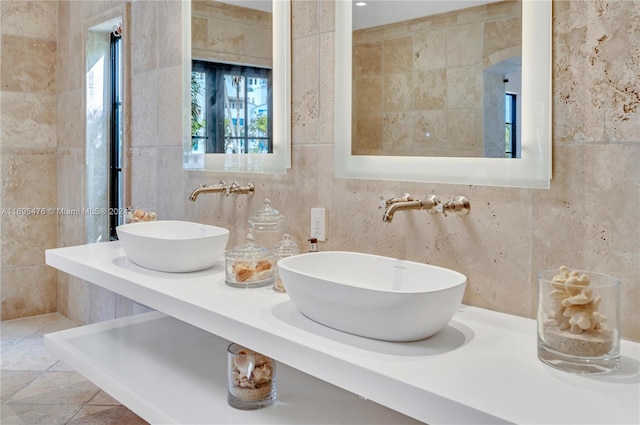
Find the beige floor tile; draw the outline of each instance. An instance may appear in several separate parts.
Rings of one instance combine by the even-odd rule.
[[[0,340],[3,351],[9,348],[19,342],[31,336],[52,322],[61,321],[61,319],[68,320],[58,313],[51,313],[42,315],[18,319],[2,321],[0,324]]]
[[[42,372],[38,371],[0,371],[0,393],[1,401],[3,402],[7,400],[17,392],[23,388],[37,377]]]
[[[47,322],[33,335],[36,336],[42,336],[48,333],[69,329],[79,326],[77,324],[65,317],[55,312],[56,316],[55,319]]]
[[[148,423],[123,406],[101,406],[89,405],[82,408],[78,413],[67,425],[144,425]]]
[[[100,389],[76,372],[44,372],[21,390],[16,393],[9,401],[8,404],[76,404],[83,405],[87,403],[99,392]]]
[[[79,411],[82,406],[78,405],[42,405],[18,404],[14,405],[10,404],[3,404],[0,418],[0,422],[4,425],[61,425],[65,424]]]
[[[67,372],[74,371],[74,369],[68,366],[64,363],[62,361],[58,361],[46,370],[49,372]]]
[[[5,425],[67,425],[143,425],[147,423],[58,359],[44,347],[43,334],[76,327],[75,323],[58,313],[0,322],[2,356],[0,364],[0,394],[2,403],[0,415],[0,424]]]
[[[0,364],[0,370],[37,370],[42,371],[46,370],[53,365],[60,359],[44,347],[43,336],[32,336],[17,343],[2,352],[2,358]]]
[[[120,403],[108,394],[103,391],[101,391],[87,404],[91,405],[114,406],[120,405]]]

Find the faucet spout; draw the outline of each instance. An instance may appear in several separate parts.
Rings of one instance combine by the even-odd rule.
[[[433,213],[437,212],[438,205],[440,205],[440,199],[435,195],[430,195],[424,200],[418,200],[398,201],[391,204],[387,207],[383,216],[383,221],[387,223],[392,222],[394,215],[397,211],[412,210],[419,210],[426,209],[428,212]]]
[[[229,187],[223,180],[219,184],[205,185],[201,185],[193,191],[189,197],[189,201],[195,202],[198,196],[203,193],[208,193],[229,192]]]

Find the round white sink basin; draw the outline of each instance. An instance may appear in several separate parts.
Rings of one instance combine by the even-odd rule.
[[[445,327],[457,311],[462,299],[467,279],[463,274],[445,268],[381,256],[352,252],[327,251],[303,254],[281,259],[278,263],[279,273],[283,284],[292,301],[301,312],[310,319],[335,329],[361,336],[388,341],[411,341],[423,339],[433,335]]]
[[[128,258],[138,265],[149,269],[166,272],[191,272],[210,268],[220,260],[223,255],[229,236],[229,230],[221,227],[185,221],[160,220],[155,221],[131,223],[116,227],[117,234],[121,244]]]

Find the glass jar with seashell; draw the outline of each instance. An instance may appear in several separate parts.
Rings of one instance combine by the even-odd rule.
[[[236,409],[251,410],[273,405],[276,401],[276,368],[275,361],[268,357],[232,342],[227,349],[228,366],[227,370],[228,382],[228,404]]]

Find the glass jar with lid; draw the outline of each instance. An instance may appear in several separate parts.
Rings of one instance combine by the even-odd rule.
[[[274,260],[272,252],[268,249],[255,243],[254,239],[251,233],[247,237],[247,243],[239,246],[225,253],[225,283],[230,286],[241,288],[257,288],[272,285],[274,281]]]
[[[288,234],[284,234],[283,239],[276,244],[273,249],[274,261],[275,268],[274,269],[274,282],[273,289],[277,292],[284,293],[287,291],[283,285],[278,271],[277,264],[279,260],[293,255],[299,254],[299,249],[298,245],[294,242]]]
[[[257,245],[272,249],[275,245],[282,237],[284,230],[285,217],[277,210],[273,208],[269,199],[265,199],[263,207],[248,219],[251,232]]]

